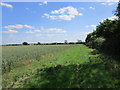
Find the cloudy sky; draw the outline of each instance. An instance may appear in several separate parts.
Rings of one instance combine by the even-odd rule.
[[[114,12],[117,6],[117,3],[113,2],[50,2],[44,1],[42,2],[12,2],[0,3],[0,6],[2,6],[2,33],[2,43],[5,44],[17,43],[21,43],[25,41],[30,43],[34,43],[41,42],[41,43],[48,42],[64,42],[64,40],[73,41],[81,40],[84,41],[88,33],[92,32],[99,23],[100,22],[105,19],[107,18],[112,19],[117,18],[114,16]]]

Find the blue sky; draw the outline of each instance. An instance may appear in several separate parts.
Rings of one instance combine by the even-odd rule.
[[[80,40],[84,41],[88,33],[92,32],[99,23],[100,22],[106,18],[113,19],[115,18],[114,13],[113,11],[116,9],[117,5],[117,3],[103,2],[49,2],[45,1],[43,2],[8,2],[0,4],[2,7],[2,43],[5,44],[17,43],[21,43],[25,41],[31,43],[35,43],[39,42],[43,43],[48,42],[64,42],[64,40],[68,40],[68,42],[70,42]]]

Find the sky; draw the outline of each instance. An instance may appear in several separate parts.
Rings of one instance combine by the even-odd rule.
[[[33,43],[42,42],[40,43],[60,42],[64,42],[64,40],[67,40],[69,42],[75,42],[78,40],[86,41],[85,40],[86,36],[95,29],[97,25],[105,19],[108,18],[112,20],[116,18],[114,15],[114,12],[117,6],[117,3],[113,2],[50,2],[45,1],[41,2],[8,2],[0,3],[0,6],[2,6],[2,32],[1,31],[2,35],[2,44],[18,44],[24,42]]]

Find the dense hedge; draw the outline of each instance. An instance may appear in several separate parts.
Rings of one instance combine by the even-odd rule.
[[[119,1],[118,6],[116,10],[115,15],[119,18],[115,20],[111,20],[107,19],[100,23],[96,28],[96,30],[91,33],[87,35],[86,41],[86,45],[90,47],[106,53],[109,54],[116,55],[120,55],[120,3]]]

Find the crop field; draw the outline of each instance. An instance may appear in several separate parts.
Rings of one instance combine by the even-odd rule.
[[[3,88],[44,88],[48,87],[49,88],[116,88],[120,87],[119,83],[120,83],[119,73],[120,71],[120,64],[110,57],[105,56],[98,53],[92,49],[89,48],[84,45],[49,45],[41,46],[43,45],[37,46],[11,46],[3,47],[3,56],[4,60],[3,61],[3,65],[7,65],[3,67],[3,71],[5,69],[4,73],[3,74],[3,82],[2,84]],[[13,64],[9,66],[8,60],[10,62],[10,60]]]
[[[109,0],[109,2],[77,2],[73,2],[76,0],[71,0],[67,2],[53,2],[42,0],[41,2],[37,2],[33,3],[34,2],[26,2],[1,2],[0,6],[2,6],[2,13],[4,17],[2,17],[1,33],[0,46],[0,90],[24,89],[45,88],[86,88],[84,89],[91,88],[111,88],[116,90],[120,90],[120,28],[120,0]],[[108,12],[103,13],[103,10]]]
[[[40,59],[45,57],[49,57],[56,53],[57,52],[64,51],[66,49],[73,47],[73,45],[56,45],[58,46],[54,45],[44,46],[45,45],[39,46],[34,46],[30,45],[32,46],[3,46],[2,49],[2,69],[3,73],[8,72],[9,72],[16,67],[20,66],[22,63],[23,62],[24,64],[25,60],[27,62],[31,62],[35,60],[40,60]]]

